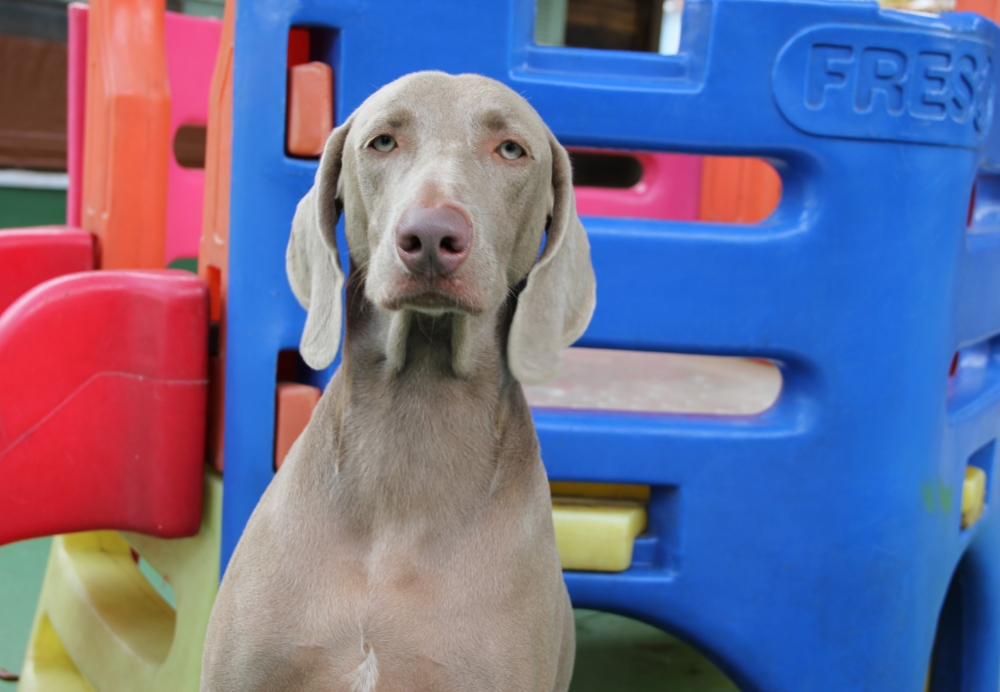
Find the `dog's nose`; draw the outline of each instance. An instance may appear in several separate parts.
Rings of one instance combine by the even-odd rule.
[[[396,233],[396,244],[397,252],[406,267],[415,274],[431,277],[448,275],[454,272],[468,257],[472,241],[472,229],[466,217],[455,208],[447,207],[429,208],[414,205],[403,212]]]

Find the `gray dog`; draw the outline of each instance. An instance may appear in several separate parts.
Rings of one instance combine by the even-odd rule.
[[[555,546],[548,485],[533,424],[519,382],[537,383],[557,375],[563,350],[584,332],[595,306],[595,283],[586,235],[576,213],[568,155],[528,103],[504,85],[480,76],[423,72],[403,77],[373,94],[327,141],[313,187],[297,207],[287,252],[287,271],[294,294],[309,312],[301,342],[301,356],[314,368],[326,368],[338,353],[343,283],[335,237],[337,218],[343,210],[352,268],[347,280],[343,361],[304,431],[250,518],[221,585],[208,630],[201,689],[205,692],[304,691],[382,692],[565,691],[571,678],[575,649],[574,621]]]

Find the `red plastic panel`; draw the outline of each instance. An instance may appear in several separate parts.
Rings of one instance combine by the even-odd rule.
[[[93,237],[85,231],[64,226],[44,226],[31,228],[5,230],[0,233],[0,313],[25,292],[41,283],[65,274],[93,269]]]
[[[163,537],[189,536],[198,532],[201,514],[207,384],[207,289],[202,279],[181,270],[84,272],[52,280],[25,294],[0,317],[0,545],[31,537],[96,529],[130,530]]]

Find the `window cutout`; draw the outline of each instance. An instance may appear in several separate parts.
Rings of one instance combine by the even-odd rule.
[[[762,413],[777,401],[782,385],[782,374],[772,362],[746,358],[581,348],[572,348],[565,351],[563,372],[559,377],[542,385],[523,386],[529,406],[540,408],[559,408],[732,416],[744,416]]]
[[[585,151],[570,151],[574,186],[609,188],[629,188],[635,186],[643,178],[643,166],[637,157],[628,154],[604,153]]]
[[[988,506],[989,498],[989,488],[995,451],[996,441],[993,440],[980,448],[969,457],[963,480],[961,502],[961,516],[960,525],[963,530],[971,528],[981,519]]]
[[[334,107],[333,48],[336,38],[336,31],[317,27],[292,27],[288,35],[286,65],[287,69],[285,150],[287,155],[298,158],[317,159],[321,154],[326,141],[334,125]]]
[[[967,222],[970,233],[984,233],[1000,231],[1000,175],[980,172],[975,181],[971,192]]]
[[[311,369],[302,359],[297,350],[283,350],[278,353],[276,372],[274,454],[273,463],[275,472],[280,468],[292,446],[307,425],[322,393],[319,374]]]
[[[623,616],[591,610],[575,609],[576,637],[576,660],[571,688],[571,692],[603,692],[610,690],[674,689],[679,690],[697,689],[718,692],[739,692],[739,688],[705,656],[679,639],[653,626]]]
[[[660,39],[663,9],[662,0],[568,0],[566,12],[565,45],[572,47],[649,52],[658,52]]]
[[[760,159],[630,151],[626,152],[573,148],[568,151],[572,160],[578,213],[587,216],[750,224],[762,221],[774,212],[781,200],[782,179],[770,164]]]
[[[953,356],[950,376],[947,381],[946,398],[949,415],[955,415],[966,406],[975,405],[982,395],[1000,383],[1000,337],[991,337],[962,348],[956,352],[957,359]]]
[[[174,136],[173,145],[174,158],[181,167],[192,169],[204,169],[206,154],[206,141],[207,131],[205,126],[185,124],[178,128]]]
[[[681,36],[684,0],[666,0],[663,4],[663,11],[659,41],[659,53],[663,55],[674,55],[679,52]]]
[[[535,37],[536,45],[647,52],[670,55],[678,53],[684,0],[536,0]]]
[[[988,502],[990,498],[989,493],[989,480],[992,476],[992,468],[995,456],[996,440],[992,440],[980,448],[969,457],[968,465],[982,470],[985,474],[987,479],[985,500]]]

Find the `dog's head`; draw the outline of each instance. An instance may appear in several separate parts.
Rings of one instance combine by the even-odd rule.
[[[331,134],[321,158],[314,185],[296,209],[286,260],[290,284],[300,303],[309,310],[301,345],[302,356],[314,369],[329,366],[339,347],[343,277],[337,254],[335,227],[342,209],[350,253],[355,266],[365,273],[365,297],[385,310],[476,315],[494,314],[526,277],[508,335],[508,365],[517,380],[535,384],[558,374],[561,351],[583,334],[595,306],[595,285],[587,237],[577,215],[568,155],[530,105],[506,86],[482,76],[425,72],[408,75],[380,89]],[[544,233],[546,246],[538,256]]]

